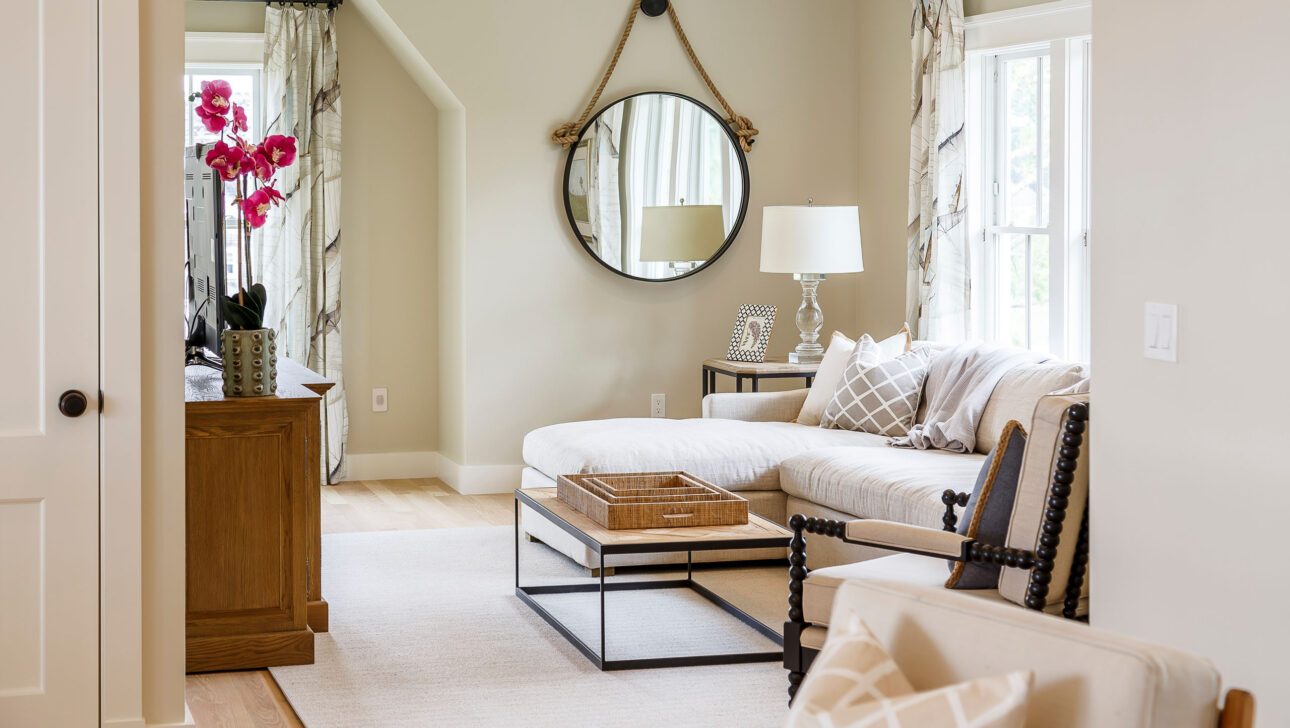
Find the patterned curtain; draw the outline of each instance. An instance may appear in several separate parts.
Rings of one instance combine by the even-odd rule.
[[[297,137],[297,163],[283,170],[279,188],[285,196],[284,215],[271,215],[256,249],[258,276],[268,290],[265,324],[277,329],[281,353],[336,383],[328,393],[323,415],[327,481],[343,480],[348,423],[342,369],[340,289],[341,285],[340,222],[341,172],[341,92],[334,10],[317,7],[270,7],[266,9],[264,83],[267,114],[266,134],[288,134]]]
[[[910,164],[908,211],[908,244],[907,317],[916,338],[956,343],[970,336],[970,256],[964,221],[966,205],[963,187],[964,178],[965,58],[963,0],[913,0],[911,31],[912,54]]]

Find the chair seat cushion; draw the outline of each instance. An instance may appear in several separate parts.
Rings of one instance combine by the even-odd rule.
[[[892,448],[884,445],[878,448],[834,447],[814,450],[788,458],[780,467],[780,484],[787,494],[857,517],[887,520],[934,528],[941,528],[945,508],[940,499],[945,488],[970,493],[986,456],[971,453],[963,454],[939,450],[916,450]]]
[[[921,585],[942,588],[945,581],[945,564],[943,560],[911,554],[895,554],[890,556],[854,563],[811,570],[803,586],[803,613],[806,621],[818,625],[828,625],[837,591],[843,582],[851,579]],[[999,602],[1004,601],[997,591],[984,589],[958,592],[963,594]]]
[[[635,419],[614,419],[557,424],[532,431],[523,439],[524,462],[551,478],[574,473],[623,473],[683,470],[714,485],[731,490],[775,490],[780,488],[779,465],[786,459],[809,450],[841,446],[855,450],[876,450],[885,447],[886,438],[871,434],[806,426],[788,422],[751,422],[722,419],[688,419],[641,418]]]

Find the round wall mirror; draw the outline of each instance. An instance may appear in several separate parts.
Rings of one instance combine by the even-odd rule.
[[[697,273],[718,258],[729,246],[740,229],[748,207],[749,181],[746,159],[730,128],[712,109],[686,96],[664,92],[647,92],[618,100],[597,114],[584,127],[566,162],[564,191],[566,212],[576,238],[599,263],[622,276],[648,281],[673,280]]]

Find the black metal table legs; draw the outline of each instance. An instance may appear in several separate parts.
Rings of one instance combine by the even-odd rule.
[[[694,580],[692,552],[687,552],[686,575],[685,579],[671,579],[628,581],[607,581],[603,551],[597,553],[598,583],[584,583],[522,586],[520,576],[520,553],[519,502],[515,501],[515,594],[585,656],[591,662],[602,671],[780,661],[783,657],[782,640],[779,634],[706,587]],[[611,659],[607,654],[607,620],[606,597],[608,592],[688,588],[782,648],[772,651],[761,651],[619,659]],[[543,595],[599,592],[599,650],[595,649],[543,605],[538,598]]]

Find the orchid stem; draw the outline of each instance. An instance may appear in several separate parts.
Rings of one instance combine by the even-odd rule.
[[[241,177],[237,177],[236,194],[235,202],[238,218],[238,235],[237,258],[238,280],[238,305],[244,306],[243,291],[243,254],[242,239],[244,228],[244,213],[242,209],[241,202],[243,198],[243,181]]]

